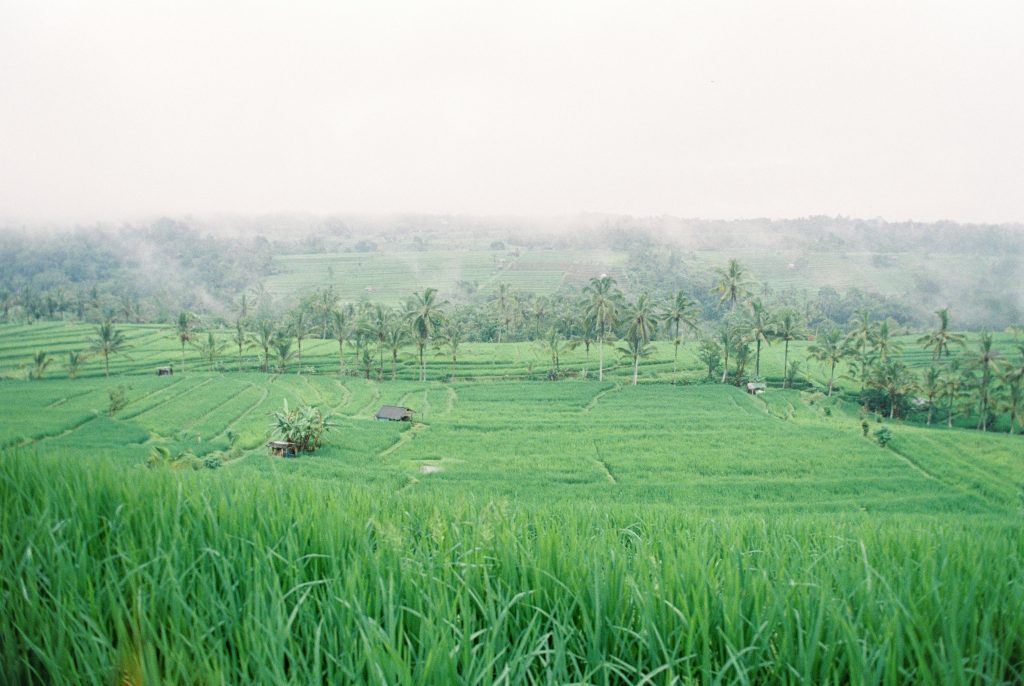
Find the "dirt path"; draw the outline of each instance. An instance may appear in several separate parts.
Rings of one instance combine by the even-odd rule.
[[[617,384],[598,393],[587,403],[581,411],[583,413],[588,413],[593,410],[601,399],[608,394],[621,389],[620,385]]]
[[[411,427],[407,430],[402,432],[397,440],[389,447],[378,453],[378,458],[383,459],[390,455],[407,443],[413,439],[416,434],[426,428],[426,425],[421,423],[413,423]]]

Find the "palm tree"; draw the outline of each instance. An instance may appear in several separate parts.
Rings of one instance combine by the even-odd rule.
[[[963,391],[965,384],[965,376],[961,372],[955,360],[948,369],[942,386],[941,397],[946,400],[947,422],[947,427],[952,429],[954,414],[954,408]]]
[[[638,361],[641,356],[639,352],[647,349],[647,345],[653,338],[657,330],[657,317],[652,304],[647,294],[642,294],[628,314],[627,319],[627,331],[626,335],[628,343],[627,347],[633,362],[633,385],[637,385],[638,371]],[[635,339],[636,343],[632,343]]]
[[[109,356],[123,351],[127,346],[126,340],[123,333],[115,327],[111,319],[107,319],[95,327],[95,336],[92,340],[93,350],[103,356],[104,360],[105,376],[109,378]]]
[[[443,308],[447,301],[438,301],[436,288],[428,287],[421,293],[414,293],[409,303],[407,314],[413,335],[418,347],[420,366],[420,381],[426,381],[424,352],[429,342],[431,337],[444,319]]]
[[[295,351],[291,350],[292,342],[292,337],[286,334],[278,334],[275,335],[272,341],[272,346],[275,352],[275,358],[277,362],[277,367],[276,371],[281,374],[285,373],[287,369],[287,364],[296,356]]]
[[[936,399],[942,395],[945,382],[945,375],[943,370],[933,365],[924,372],[920,386],[921,390],[927,399],[928,405],[927,425],[931,425],[933,418]]]
[[[853,352],[859,367],[859,379],[862,393],[865,387],[869,367],[868,360],[874,337],[874,323],[871,319],[870,314],[866,308],[860,308],[851,320],[851,328],[846,338],[845,347]]]
[[[1021,424],[1021,415],[1024,408],[1024,356],[1021,363],[1017,368],[1008,368],[1005,372],[1002,379],[1006,389],[1007,394],[1004,405],[1009,415],[1010,423],[1009,434],[1014,435]]]
[[[313,327],[309,311],[306,307],[301,305],[290,312],[288,331],[296,340],[297,344],[296,360],[297,362],[297,375],[301,375],[302,341],[312,333]]]
[[[318,292],[314,305],[315,311],[322,323],[322,339],[327,339],[331,324],[333,320],[333,315],[337,308],[339,300],[339,296],[335,293],[333,284]]]
[[[81,367],[88,357],[82,352],[78,351],[70,351],[68,354],[68,359],[64,366],[70,379],[75,379]]]
[[[779,338],[784,341],[784,387],[789,387],[791,378],[788,357],[788,349],[791,341],[799,339],[805,335],[805,331],[799,318],[796,312],[789,307],[780,311],[776,321],[775,335]]]
[[[750,282],[746,275],[745,270],[736,259],[731,259],[725,269],[719,268],[715,270],[720,277],[715,289],[720,294],[720,303],[729,302],[731,310],[735,310],[737,302],[745,297],[749,293],[748,289]]]
[[[383,358],[385,345],[392,316],[391,312],[379,303],[372,306],[368,313],[368,317],[363,322],[363,327],[365,332],[369,338],[376,340],[379,354],[378,379],[383,381]]]
[[[446,348],[451,357],[451,365],[450,376],[454,381],[458,354],[466,332],[464,327],[461,323],[449,320],[445,322],[443,327],[438,333],[438,341],[441,347]]]
[[[722,351],[723,357],[723,374],[720,383],[726,383],[728,378],[730,354],[740,346],[741,338],[735,326],[729,321],[723,321],[716,332],[716,342]]]
[[[902,350],[902,346],[892,338],[888,319],[883,321],[878,322],[874,329],[871,341],[874,354],[881,362],[887,361],[890,356],[898,355]]]
[[[585,379],[587,375],[589,367],[589,351],[596,338],[596,334],[594,323],[590,318],[584,316],[577,320],[572,319],[578,326],[578,332],[573,335],[568,345],[568,349],[573,350],[581,345],[585,348],[585,358],[582,375]],[[570,331],[577,328],[575,326],[570,326]]]
[[[391,353],[392,369],[392,381],[397,380],[397,366],[398,356],[401,349],[408,341],[410,333],[399,318],[392,318],[387,331],[385,342],[386,346]]]
[[[193,340],[195,335],[195,316],[188,312],[182,311],[179,315],[175,329],[176,336],[180,342],[181,347],[182,367],[183,372],[185,369],[185,346]]]
[[[893,419],[898,398],[911,392],[915,388],[914,378],[907,366],[897,359],[883,359],[873,367],[871,376],[869,380],[870,385],[884,392],[890,404],[889,413],[889,418]]]
[[[711,338],[704,337],[701,341],[698,348],[698,357],[707,368],[707,378],[711,379],[717,366],[721,360],[721,350],[717,341]]]
[[[265,373],[269,373],[270,349],[274,344],[277,335],[276,328],[273,322],[267,319],[262,319],[257,324],[254,333],[253,338],[255,345],[263,352],[261,363],[261,371]]]
[[[770,314],[760,300],[754,300],[750,305],[750,311],[744,326],[747,339],[755,343],[756,347],[755,366],[755,377],[760,378],[760,356],[762,343],[770,344],[774,322]]]
[[[242,371],[242,361],[243,349],[249,345],[251,341],[251,337],[246,328],[244,320],[241,317],[236,320],[232,340],[237,345],[238,351],[238,371]]]
[[[550,378],[557,377],[560,371],[560,358],[566,348],[565,342],[556,327],[550,327],[543,342],[543,347],[551,359],[552,365]]]
[[[978,371],[980,375],[977,384],[979,415],[978,428],[985,432],[989,423],[989,415],[992,403],[992,379],[998,374],[1000,366],[999,362],[1000,352],[994,348],[994,337],[989,331],[982,331],[979,337],[978,347],[970,363],[971,368]]]
[[[689,297],[685,291],[680,289],[675,294],[663,313],[664,321],[674,328],[673,345],[674,343],[673,376],[677,373],[678,350],[682,341],[681,334],[681,327],[684,326],[691,331],[695,331],[697,327],[697,302]]]
[[[626,357],[631,360],[633,367],[633,386],[637,385],[638,381],[638,360],[646,357],[651,353],[652,349],[650,345],[643,340],[644,339],[635,332],[627,335],[623,346],[619,347],[619,351]]]
[[[344,356],[344,347],[352,332],[352,321],[353,310],[351,304],[346,306],[331,313],[331,331],[334,338],[338,343],[339,347],[339,374],[344,374],[345,367]]]
[[[41,350],[34,353],[33,358],[33,368],[30,372],[29,377],[32,379],[41,379],[45,373],[45,372],[51,361],[48,357],[47,352]]]
[[[837,329],[833,328],[817,338],[813,344],[808,347],[808,354],[814,359],[829,366],[830,372],[827,396],[831,397],[833,389],[836,365],[845,357],[847,349],[844,344],[841,332]]]
[[[918,338],[918,343],[926,349],[933,349],[933,361],[937,361],[943,354],[948,357],[950,353],[950,345],[955,345],[961,347],[965,347],[965,339],[964,335],[948,331],[949,317],[949,307],[935,311],[939,319],[939,328]]]
[[[196,343],[192,344],[198,349],[201,358],[207,361],[208,371],[212,371],[217,357],[222,353],[227,346],[227,342],[217,339],[212,331],[208,331],[206,339],[201,339]]]
[[[590,320],[597,334],[597,340],[599,347],[599,381],[603,381],[603,348],[607,330],[615,326],[618,321],[622,298],[621,294],[615,286],[615,281],[611,276],[606,276],[592,278],[588,286],[583,289],[587,298],[585,306],[585,317]]]
[[[507,336],[509,332],[510,320],[510,304],[513,298],[513,294],[510,285],[506,283],[500,283],[494,301],[497,307],[499,318],[503,323],[503,327],[499,328],[498,337],[498,343],[502,343],[502,332]]]

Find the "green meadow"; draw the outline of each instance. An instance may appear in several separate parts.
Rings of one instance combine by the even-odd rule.
[[[260,374],[251,350],[239,360],[226,351],[212,370],[179,344],[166,326],[124,325],[130,348],[110,358],[110,378],[94,356],[73,380],[59,366],[67,351],[86,349],[91,327],[60,322],[0,327],[0,388],[7,400],[0,426],[0,683],[372,683],[376,684],[1019,683],[1024,679],[1024,454],[1020,436],[881,420],[871,415],[865,437],[857,404],[821,393],[825,373],[809,361],[798,391],[775,388],[756,398],[732,386],[704,382],[693,342],[684,344],[674,373],[671,344],[663,343],[641,365],[639,386],[631,386],[631,367],[606,349],[611,370],[597,381],[597,350],[575,349],[560,360],[570,378],[544,381],[551,361],[536,343],[467,344],[454,370],[446,356],[431,354],[423,383],[410,350],[398,364],[398,381],[367,379],[350,358],[342,369],[335,341],[304,340],[302,364],[281,375]],[[318,404],[337,422],[317,452],[286,460],[267,455],[272,415],[284,402]],[[216,470],[147,466],[156,449],[215,460]],[[412,423],[374,421],[381,404],[402,404],[416,410]],[[38,348],[55,359],[41,379],[27,380],[24,367]],[[781,378],[782,346],[772,345],[761,362],[769,380]],[[927,361],[908,341],[903,357],[914,366]],[[872,432],[889,427],[893,440],[882,448]],[[804,361],[807,342],[796,342],[789,355]],[[155,368],[174,363],[175,375],[158,377]],[[111,413],[112,393],[123,393],[124,405]]]

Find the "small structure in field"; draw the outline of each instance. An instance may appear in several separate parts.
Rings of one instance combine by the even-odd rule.
[[[383,405],[374,417],[379,421],[411,421],[414,411],[410,408],[398,406]]]
[[[167,367],[161,367],[157,369],[157,376],[168,376],[173,375],[173,368],[169,366]]]
[[[295,444],[288,441],[272,440],[266,444],[270,451],[270,454],[277,457],[295,457],[297,454],[297,447]]]
[[[763,394],[767,388],[767,384],[763,382],[748,382],[746,385],[747,392],[756,395]]]

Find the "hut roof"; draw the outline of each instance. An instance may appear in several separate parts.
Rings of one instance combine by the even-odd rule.
[[[383,419],[397,421],[407,420],[410,419],[414,411],[410,408],[398,406],[384,405],[380,409],[375,416],[378,419]]]

